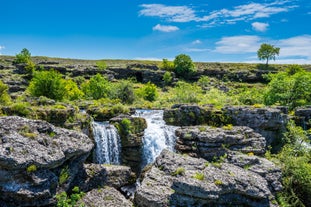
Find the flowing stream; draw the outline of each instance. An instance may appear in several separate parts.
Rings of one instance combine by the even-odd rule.
[[[160,154],[163,149],[167,149],[173,151],[174,151],[176,137],[175,136],[175,130],[178,128],[174,126],[168,126],[163,119],[163,110],[136,110],[135,116],[144,118],[147,122],[147,127],[144,132],[143,145],[143,161],[142,165],[144,166],[155,161],[156,157]]]
[[[95,154],[95,159],[96,163],[101,164],[120,164],[120,155],[121,149],[120,138],[117,130],[114,126],[109,124],[109,123],[94,122],[92,123],[94,138],[96,143]]]

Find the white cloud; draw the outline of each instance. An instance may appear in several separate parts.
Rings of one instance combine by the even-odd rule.
[[[286,39],[284,39],[280,40],[278,44],[277,44],[280,49],[280,56],[285,57],[302,57],[311,61],[311,35],[303,35],[301,36],[297,36]]]
[[[187,48],[183,50],[186,52],[203,52],[210,51],[210,49],[204,48]]]
[[[145,4],[139,5],[143,8],[139,12],[139,16],[144,16],[157,17],[162,18],[169,22],[189,22],[193,21],[198,22],[206,22],[202,27],[214,26],[222,24],[234,24],[240,21],[249,21],[254,20],[260,18],[267,18],[272,15],[284,12],[288,12],[289,10],[297,7],[296,5],[292,5],[290,1],[279,1],[277,0],[271,3],[250,3],[242,5],[237,6],[232,9],[223,8],[218,10],[211,11],[207,14],[199,16],[198,13],[202,13],[202,11],[196,11],[192,8],[187,6],[168,6],[161,4]]]
[[[252,24],[252,28],[257,31],[261,32],[265,32],[267,29],[269,25],[268,23],[254,22]]]
[[[173,32],[179,30],[179,28],[175,26],[167,25],[162,25],[158,24],[152,28],[154,31],[169,32]]]
[[[158,17],[163,18],[168,21],[171,22],[187,22],[192,21],[196,18],[195,16],[195,12],[192,8],[185,6],[168,6],[161,4],[141,4],[143,5],[139,5],[144,9],[140,10],[139,15],[143,16]]]
[[[256,36],[247,35],[244,35],[240,36],[223,37],[220,41],[216,42],[216,47],[214,51],[219,53],[226,54],[236,54],[249,53],[256,52],[258,49],[260,45],[260,37]]]
[[[195,39],[192,43],[192,44],[197,45],[198,44],[202,44],[202,41],[198,39],[196,41]]]

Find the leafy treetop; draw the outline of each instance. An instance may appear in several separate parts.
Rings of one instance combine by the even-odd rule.
[[[268,61],[272,59],[275,60],[276,55],[279,55],[280,48],[276,47],[273,47],[275,46],[269,44],[263,43],[260,47],[258,51],[257,50],[257,55],[260,61],[261,60],[266,60],[266,65],[268,65]]]

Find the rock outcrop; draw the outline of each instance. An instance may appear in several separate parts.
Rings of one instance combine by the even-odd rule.
[[[212,160],[215,156],[218,157],[228,153],[232,151],[238,151],[244,153],[252,153],[256,155],[262,155],[265,153],[266,143],[265,138],[259,134],[254,132],[255,131],[248,127],[230,126],[220,128],[211,127],[207,126],[203,126],[183,127],[176,130],[177,141],[175,147],[178,152],[182,153],[186,153],[192,156],[197,157],[201,157],[208,160]]]
[[[77,204],[77,206],[82,205],[86,207],[132,207],[133,203],[125,198],[120,192],[113,188],[109,187],[105,187],[105,188],[98,189],[94,189],[86,194]]]
[[[302,127],[302,128],[306,130],[311,128],[311,106],[307,107],[301,107],[296,109],[295,112],[295,121],[297,125]]]
[[[148,127],[145,119],[138,117],[133,117],[126,115],[120,115],[120,116],[110,119],[110,123],[114,125],[118,130],[121,140],[122,151],[121,152],[121,162],[123,165],[130,166],[135,173],[139,173],[141,169],[141,165],[143,160],[143,138],[144,130]]]
[[[78,186],[83,192],[87,192],[93,189],[101,188],[105,186],[115,187],[113,188],[119,189],[124,186],[132,184],[136,182],[136,178],[135,174],[131,171],[130,167],[124,166],[113,165],[97,164],[84,164],[83,170],[81,171],[72,186]]]
[[[257,207],[276,206],[273,193],[268,181],[258,173],[238,166],[225,161],[216,165],[200,158],[193,158],[188,156],[176,154],[163,149],[161,154],[151,168],[146,174],[141,184],[136,193],[135,200],[136,205],[140,207],[178,206],[212,206],[216,207],[235,206],[252,206]],[[275,169],[275,165],[271,166]]]
[[[82,167],[84,162],[92,150],[94,145],[91,139],[84,134],[73,131],[55,127],[45,121],[31,120],[19,117],[11,116],[13,117],[0,117],[0,203],[7,206],[41,206],[55,203],[54,197],[57,192],[68,190],[72,182]]]
[[[223,126],[228,124],[232,124],[236,126],[247,126],[251,128],[256,132],[260,133],[264,138],[265,136],[267,142],[267,146],[272,144],[278,140],[282,135],[285,129],[288,120],[288,116],[283,113],[282,109],[264,107],[266,108],[258,108],[245,106],[241,107],[230,106],[222,108],[221,110],[215,110],[212,106],[206,107],[201,107],[194,105],[177,105],[171,109],[164,111],[164,119],[167,124],[180,126],[184,126],[201,125],[205,124],[213,126]]]
[[[272,144],[278,140],[282,135],[286,128],[286,125],[288,121],[288,118],[286,114],[283,114],[281,109],[274,108],[270,108],[264,107],[266,108],[242,107],[225,107],[223,110],[225,114],[231,118],[233,125],[242,126],[247,126],[253,129],[264,137],[265,137],[267,142],[267,146]]]

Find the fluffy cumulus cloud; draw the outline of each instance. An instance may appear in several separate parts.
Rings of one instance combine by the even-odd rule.
[[[218,53],[227,54],[239,54],[256,52],[260,46],[260,37],[256,36],[246,35],[243,35],[239,36],[223,37],[220,41],[216,42],[216,47],[214,51]]]
[[[290,60],[292,60],[287,62],[292,63],[311,63],[311,35],[300,35],[302,36],[297,36],[286,39],[283,39],[278,42],[277,46],[280,47],[280,61]]]
[[[187,22],[191,21],[196,18],[195,15],[195,11],[192,9],[186,6],[168,6],[161,4],[143,4],[139,6],[143,7],[142,8],[139,13],[139,15],[143,16],[158,17],[163,18],[167,21],[172,22]]]
[[[179,30],[179,28],[175,26],[167,25],[162,25],[158,24],[156,25],[152,28],[154,31],[169,32],[173,32]]]
[[[252,24],[252,28],[257,31],[261,32],[265,32],[269,26],[269,25],[268,23],[254,22]]]
[[[163,19],[169,22],[189,22],[193,21],[198,22],[204,22],[203,27],[207,27],[214,26],[222,24],[234,24],[240,21],[249,21],[254,20],[260,18],[267,18],[272,15],[280,13],[287,12],[292,9],[298,6],[294,5],[289,1],[277,1],[279,0],[269,3],[250,3],[241,5],[231,8],[224,8],[208,12],[205,13],[201,11],[197,11],[193,8],[188,6],[169,6],[161,4],[144,4],[140,5],[142,8],[139,13],[140,16],[158,17]]]

